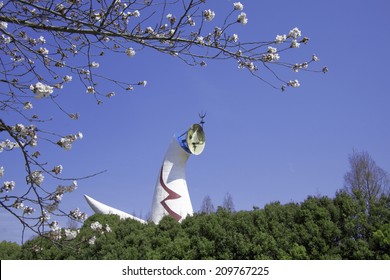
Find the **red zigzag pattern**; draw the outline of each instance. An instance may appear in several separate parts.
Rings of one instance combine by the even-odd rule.
[[[173,191],[167,187],[163,179],[163,166],[162,166],[160,174],[160,183],[163,188],[168,194],[168,195],[165,199],[161,201],[161,204],[164,208],[169,214],[171,216],[177,221],[179,221],[182,217],[182,216],[173,211],[167,204],[166,201],[180,198],[181,196]]]

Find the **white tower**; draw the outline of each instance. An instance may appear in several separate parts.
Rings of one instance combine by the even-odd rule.
[[[152,205],[152,221],[157,225],[164,216],[169,215],[179,222],[188,216],[193,214],[193,210],[186,182],[186,164],[188,159],[191,154],[197,155],[201,154],[205,146],[205,135],[202,126],[198,124],[194,124],[183,134],[178,137],[174,136],[166,153],[164,159],[162,166],[159,172],[155,189]],[[134,219],[145,224],[147,222],[122,211],[111,207],[93,199],[85,194],[84,196],[88,203],[95,213],[110,214],[114,214],[119,215],[122,219],[129,218]],[[201,123],[203,125],[203,116]]]
[[[202,127],[198,124],[194,124],[186,133],[178,137],[173,137],[173,138],[167,151],[159,174],[157,180],[152,207],[152,221],[157,224],[165,215],[169,215],[179,222],[181,222],[188,215],[193,215],[193,210],[186,181],[186,164],[188,159],[191,154],[199,155],[203,151],[205,144],[205,136]]]

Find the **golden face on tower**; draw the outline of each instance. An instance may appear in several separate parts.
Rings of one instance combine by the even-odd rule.
[[[198,155],[202,153],[205,146],[205,134],[201,125],[199,124],[193,124],[188,131],[186,139],[188,147],[193,155]]]

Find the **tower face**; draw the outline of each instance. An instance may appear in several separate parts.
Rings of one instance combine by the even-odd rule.
[[[164,216],[169,215],[179,222],[183,220],[188,215],[193,215],[193,210],[186,181],[185,170],[187,161],[190,155],[190,152],[185,150],[179,142],[182,141],[174,136],[164,158],[162,166],[158,175],[152,206],[152,221],[157,224]]]

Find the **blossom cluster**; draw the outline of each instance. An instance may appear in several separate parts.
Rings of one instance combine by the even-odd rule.
[[[92,236],[88,241],[89,246],[90,245],[94,245],[96,241],[96,236]]]
[[[135,56],[136,53],[134,49],[132,48],[127,48],[125,52],[126,52],[127,56],[131,57]]]
[[[27,145],[31,145],[29,146],[34,147],[38,144],[37,142],[38,138],[37,133],[36,135],[37,130],[35,125],[32,125],[26,126],[22,124],[17,124],[14,126],[9,127],[14,134],[14,137],[18,138],[20,144],[24,146]],[[10,148],[11,142],[7,142],[8,148]],[[12,148],[20,146],[18,145],[13,145],[13,147]],[[0,146],[1,148],[1,143]]]
[[[4,192],[2,191],[8,192],[13,190],[15,186],[15,182],[13,181],[6,181],[2,184],[4,185],[0,188],[0,193]]]
[[[108,233],[112,231],[109,225],[107,223],[104,227],[100,222],[96,221],[97,222],[93,222],[90,226],[91,229],[96,232],[100,234],[104,234],[106,232]],[[90,245],[94,245],[96,241],[96,237],[95,235],[88,239],[88,244]]]
[[[251,61],[245,61],[239,60],[238,63],[238,67],[239,69],[243,69],[245,68],[252,72],[257,71],[258,69],[256,65]]]
[[[243,10],[244,6],[241,2],[235,2],[234,4],[233,2],[234,10]]]
[[[49,224],[50,230],[49,235],[48,235],[51,239],[55,240],[59,240],[63,238],[65,238],[65,240],[71,240],[75,239],[80,232],[80,230],[79,229],[75,230],[76,229],[72,229],[66,228],[68,229],[62,229],[57,221],[54,221]]]
[[[287,42],[288,39],[290,39],[289,44],[290,42],[290,48],[299,48],[301,43],[307,44],[309,42],[309,38],[306,37],[302,38],[299,42],[298,40],[302,35],[302,34],[301,30],[297,27],[296,27],[292,29],[291,29],[287,35],[285,34],[281,35],[277,35],[275,39],[275,43],[278,44],[282,43]]]
[[[54,240],[60,240],[62,236],[61,228],[60,229],[58,222],[56,221],[54,221],[50,223],[49,226],[51,230],[49,236]]]
[[[41,186],[44,179],[44,174],[43,176],[42,171],[33,171],[32,173],[27,176],[26,180],[28,184],[35,184],[39,186]]]
[[[66,193],[70,193],[77,189],[78,186],[77,181],[74,180],[69,186],[58,186],[56,192]]]
[[[7,29],[8,25],[8,23],[6,22],[0,21],[0,29],[5,29],[3,30]]]
[[[63,195],[66,193],[70,193],[77,189],[77,181],[73,181],[71,185],[67,186],[58,186],[53,194],[52,194],[50,199],[53,200],[55,205],[53,205],[53,207],[58,206],[58,204],[62,199]],[[53,211],[52,209],[51,213]]]
[[[24,206],[23,202],[20,198],[16,198],[16,199],[12,205],[12,207],[16,209],[20,209],[24,208]]]
[[[297,63],[292,66],[294,67],[292,67],[294,72],[298,72],[301,69],[307,69],[309,65],[309,63],[308,62],[305,62],[301,63]]]
[[[83,220],[87,219],[87,214],[83,212],[81,212],[79,208],[75,208],[77,209],[70,211],[69,216],[78,221],[85,221]]]
[[[305,62],[292,64],[278,61],[281,59],[280,52],[276,47],[276,45],[283,44],[288,44],[287,48],[282,46],[282,52],[289,48],[292,49],[299,48],[301,44],[306,44],[309,42],[309,38],[305,37],[301,38],[302,34],[301,30],[297,27],[291,29],[287,34],[277,35],[274,41],[266,44],[268,47],[267,51],[261,54],[260,60],[264,63],[272,63],[283,66],[287,67],[291,67],[294,72],[298,72],[300,70],[306,70],[309,66],[310,63],[319,61],[318,55],[312,55],[311,59]],[[248,56],[245,50],[238,49],[238,50],[235,54],[238,61],[238,68],[242,69],[245,68],[253,72],[259,68],[253,63],[259,59],[253,56]],[[283,92],[287,86],[295,88],[300,87],[300,82],[296,79],[284,82],[281,88]],[[324,67],[321,72],[325,73],[328,71],[328,67]],[[230,41],[233,42],[232,38]]]
[[[22,199],[18,197],[14,200],[14,201],[11,206],[13,208],[22,210],[23,215],[29,215],[33,213],[34,211],[34,209],[33,208],[29,206],[25,206]],[[15,185],[14,181],[10,181],[12,182],[4,182],[4,184],[2,188],[0,188],[0,193],[2,193],[4,189],[7,192],[13,189]],[[10,198],[6,198],[6,201],[10,200],[8,199]]]
[[[66,240],[71,240],[77,237],[77,236],[80,232],[80,230],[65,229],[64,232]]]
[[[30,86],[30,90],[34,93],[36,94],[36,98],[39,99],[50,96],[53,92],[53,87],[42,83],[41,82],[37,82],[35,85],[31,84]]]
[[[203,13],[203,15],[206,21],[211,21],[213,20],[215,16],[215,12],[209,9],[207,11],[206,9]]]
[[[52,170],[52,172],[53,172],[57,175],[61,173],[63,169],[62,165],[57,165],[59,166],[55,166]]]
[[[129,11],[121,13],[121,19],[123,23],[127,25],[129,22],[131,18],[138,18],[142,15],[141,14],[139,10],[135,10],[133,11]]]
[[[18,148],[19,146],[19,144],[8,139],[7,139],[3,141],[0,141],[0,152],[3,152],[5,150],[13,150],[14,148]]]
[[[299,87],[300,85],[299,81],[297,80],[290,80],[288,83],[289,86],[295,87]]]
[[[238,16],[237,18],[237,22],[241,23],[242,25],[246,25],[248,23],[248,19],[246,14],[245,12],[241,12]]]
[[[108,233],[112,231],[108,224],[107,223],[104,227],[100,222],[96,221],[97,222],[93,222],[90,226],[90,227],[92,230],[103,234],[105,232],[106,232]]]
[[[50,216],[48,212],[45,210],[43,210],[41,214],[42,214],[39,218],[40,223],[44,223],[48,221],[49,219],[50,221]]]
[[[83,134],[80,132],[76,134],[71,134],[61,138],[60,139],[57,143],[57,145],[58,145],[66,150],[70,150],[72,147],[72,145],[76,140],[81,139],[83,138]]]
[[[277,54],[277,49],[273,47],[269,46],[268,48],[268,52],[267,53],[262,55],[262,61],[265,62],[273,62],[279,60],[280,57],[278,53]]]

